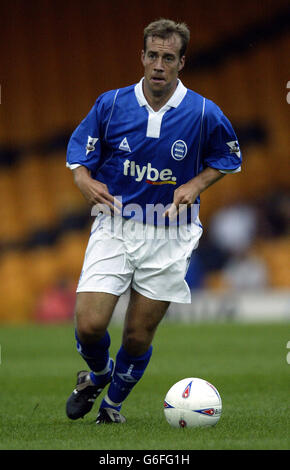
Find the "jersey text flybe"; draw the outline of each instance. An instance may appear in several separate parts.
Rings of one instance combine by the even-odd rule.
[[[125,176],[129,176],[134,177],[137,182],[141,182],[145,177],[146,183],[156,185],[167,184],[171,184],[176,185],[176,177],[172,175],[172,170],[168,168],[162,169],[159,173],[159,170],[153,167],[149,161],[148,166],[143,166],[137,165],[135,161],[126,159],[123,164],[124,169],[123,173]]]

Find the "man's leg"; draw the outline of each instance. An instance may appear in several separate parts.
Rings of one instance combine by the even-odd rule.
[[[116,362],[115,369],[112,380],[107,393],[102,402],[100,408],[112,408],[119,411],[121,407],[122,403],[143,375],[146,368],[150,360],[152,352],[152,341],[158,325],[164,316],[169,305],[169,302],[153,300],[143,296],[132,289],[130,300],[126,315],[124,327],[122,345],[116,357]],[[103,421],[97,417],[97,423]]]
[[[75,309],[75,318],[77,334],[81,342],[88,345],[93,344],[101,339],[104,335],[106,333],[107,327],[110,321],[115,307],[119,297],[115,295],[103,292],[78,292]]]
[[[110,338],[107,328],[116,304],[118,300],[118,296],[106,293],[98,292],[82,292],[77,294],[77,299],[75,311],[77,349],[83,358],[88,364],[90,371],[82,371],[78,373],[77,381],[77,385],[67,402],[66,409],[68,417],[72,419],[76,419],[83,416],[90,411],[96,398],[111,379],[114,363],[109,357]]]
[[[163,318],[169,306],[169,302],[156,300],[151,299],[142,295],[133,289],[132,289],[129,303],[125,319],[122,344],[128,354],[134,356],[138,356],[143,354],[147,351],[151,344],[156,330],[160,322]]]

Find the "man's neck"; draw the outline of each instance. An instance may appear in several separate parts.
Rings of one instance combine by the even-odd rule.
[[[174,88],[170,89],[167,93],[157,94],[152,93],[150,89],[146,85],[145,79],[143,82],[143,91],[145,98],[152,109],[156,112],[158,111],[167,103],[174,93],[177,87],[178,83],[176,80],[176,84]]]

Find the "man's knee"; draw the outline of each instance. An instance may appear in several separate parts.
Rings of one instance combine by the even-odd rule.
[[[76,328],[78,336],[81,342],[85,343],[89,343],[97,341],[102,338],[105,333],[106,329],[106,325],[99,322],[97,318],[93,315],[87,312],[87,314],[81,314],[77,310],[75,315],[76,323]]]
[[[142,355],[148,350],[151,344],[153,337],[154,331],[148,331],[145,329],[141,330],[125,329],[123,336],[123,345],[127,353],[133,356],[137,356]]]
[[[117,299],[109,294],[99,293],[83,293],[78,295],[75,310],[75,318],[77,334],[81,342],[88,343],[97,341],[103,337],[108,326]]]

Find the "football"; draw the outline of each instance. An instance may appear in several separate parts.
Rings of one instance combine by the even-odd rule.
[[[174,384],[167,393],[164,400],[164,411],[167,422],[173,427],[203,427],[216,425],[221,416],[222,408],[222,401],[219,393],[215,387],[210,383],[200,378],[195,378],[185,378]]]

